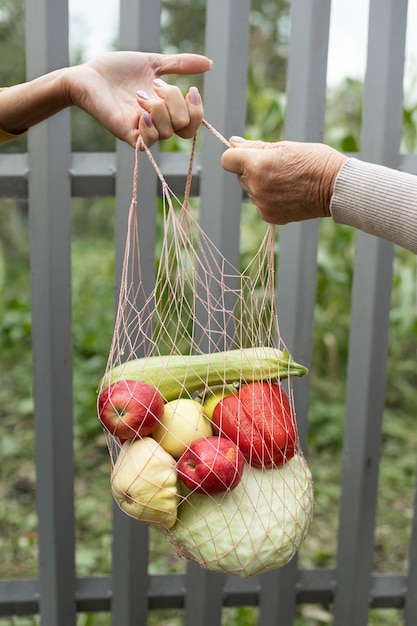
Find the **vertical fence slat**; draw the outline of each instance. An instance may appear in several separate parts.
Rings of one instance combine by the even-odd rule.
[[[346,419],[344,447],[337,572],[337,583],[334,607],[335,626],[359,626],[368,624],[368,616],[373,555],[380,445],[384,401],[392,270],[393,245],[358,232],[353,290],[346,407]],[[367,68],[365,85],[361,155],[364,159],[396,167],[398,159],[402,112],[402,85],[407,7],[406,0],[371,0],[370,11]]]
[[[225,578],[223,574],[210,573],[204,570],[197,564],[190,562],[187,566],[186,576],[185,599],[185,609],[184,626],[213,626],[221,624],[221,616],[223,600],[223,589]]]
[[[205,116],[211,124],[227,137],[244,133],[246,106],[247,61],[248,57],[250,0],[211,0],[206,7],[206,53],[214,62],[214,69],[204,76],[204,98]],[[201,204],[201,226],[218,248],[236,268],[239,264],[239,229],[241,201],[241,191],[234,177],[220,169],[220,158],[225,147],[210,132],[204,131],[202,155]],[[212,574],[191,563],[187,566],[186,581],[186,599],[185,626],[210,626],[221,623],[222,599],[222,588],[225,578],[222,574]]]
[[[327,62],[330,16],[330,0],[308,0],[297,0],[292,3],[290,52],[288,68],[287,105],[285,128],[285,138],[292,141],[315,142],[323,141],[326,100],[326,84]],[[279,259],[277,283],[277,303],[281,335],[286,345],[297,360],[310,366],[312,358],[313,323],[316,291],[316,261],[319,220],[309,220],[303,223],[292,224],[280,228],[279,243]],[[299,423],[301,441],[304,447],[307,425],[309,377],[296,381],[297,419]]]
[[[113,514],[112,620],[114,624],[125,626],[145,626],[147,622],[149,583],[148,569],[149,553],[149,533],[146,526],[128,517],[114,503]],[[119,50],[139,50],[143,52],[159,52],[161,1],[148,2],[134,0],[120,0],[120,11]],[[156,175],[144,155],[140,162],[140,173],[138,185],[138,211],[140,211],[140,238],[141,260],[143,264],[143,276],[148,277],[149,283],[148,288],[152,287],[154,275],[156,196]],[[118,294],[126,240],[128,212],[131,204],[134,157],[133,148],[118,140],[117,145],[116,209],[116,304]]]
[[[72,410],[71,273],[71,228],[69,167],[70,163],[70,124],[69,111],[65,111],[30,131],[28,141],[30,173],[29,178],[29,200],[33,345],[36,457],[40,595],[40,613],[42,626],[73,626],[76,621],[75,597],[74,530],[74,476]],[[68,64],[68,2],[57,3],[52,0],[30,0],[26,5],[27,34],[26,39],[27,77],[32,78]]]
[[[414,499],[414,514],[412,530],[410,541],[409,556],[409,566],[407,580],[407,587],[405,591],[404,626],[414,626],[417,622],[417,595],[416,591],[417,571],[417,484]]]
[[[243,135],[245,126],[247,70],[249,39],[249,22],[250,0],[214,0],[206,5],[206,53],[214,62],[214,69],[204,75],[204,100],[205,116],[212,125],[227,138],[235,134]],[[220,159],[225,146],[208,132],[204,130],[204,136],[201,161],[202,165],[201,196],[201,227],[235,267],[239,265],[239,227],[241,204],[241,192],[234,177],[220,168]]]
[[[285,136],[287,140],[306,141],[319,141],[323,139],[326,93],[326,76],[330,12],[330,0],[294,0],[291,6],[291,33],[287,80],[287,103]],[[279,258],[277,284],[277,306],[281,337],[297,361],[310,366],[312,355],[312,342],[316,284],[316,263],[318,228],[318,219],[300,224],[292,224],[281,228],[279,235]],[[261,576],[262,585],[260,593],[260,626],[275,624],[279,615],[279,623],[285,625],[293,624],[295,619],[297,566],[296,557],[284,568]],[[301,443],[305,450],[309,385],[309,378],[295,382],[294,392]]]

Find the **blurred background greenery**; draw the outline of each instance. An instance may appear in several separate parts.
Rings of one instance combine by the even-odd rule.
[[[109,461],[105,442],[96,417],[96,389],[106,364],[114,321],[114,198],[72,199],[73,246],[74,446],[76,465],[77,574],[83,575],[109,574],[111,566],[111,502],[108,485]],[[37,575],[37,554],[33,426],[29,244],[26,202],[0,198],[0,555],[0,578],[28,577]],[[349,336],[350,304],[355,248],[355,231],[323,219],[320,230],[311,394],[307,456],[315,479],[316,512],[311,531],[300,553],[300,564],[306,567],[335,566],[337,537],[340,469],[343,432],[346,368]],[[380,572],[406,571],[415,479],[417,432],[415,421],[417,398],[416,362],[417,332],[416,301],[416,257],[407,251],[395,249],[386,402],[375,549],[375,569]],[[282,140],[285,115],[285,85],[289,24],[289,1],[253,0],[251,18],[251,46],[248,79],[246,136],[271,141]],[[328,90],[325,141],[338,149],[352,153],[360,149],[362,81],[349,78]],[[204,51],[204,0],[165,0],[161,50]],[[0,0],[0,86],[24,80],[24,0]],[[113,151],[115,139],[83,112],[72,110],[74,151]],[[251,205],[242,206],[242,266],[253,256],[265,227]],[[417,89],[404,97],[402,148],[405,153],[417,151]],[[182,572],[185,566],[175,558],[162,540],[151,532],[151,573]],[[223,625],[256,625],[256,608],[224,609]],[[326,607],[299,607],[298,626],[330,623]],[[181,624],[180,611],[156,611],[150,614],[150,624]],[[370,623],[396,625],[400,622],[398,611],[371,611]],[[107,614],[80,615],[79,626],[109,625]],[[174,138],[161,144],[163,150],[189,150],[188,143]],[[2,152],[25,151],[24,138],[0,148]],[[37,619],[10,621],[0,619],[0,624],[35,624]],[[73,62],[82,61],[83,49],[72,51]],[[186,91],[189,79],[183,76],[178,83]]]

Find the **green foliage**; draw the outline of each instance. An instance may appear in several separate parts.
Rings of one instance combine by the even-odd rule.
[[[163,0],[161,36],[161,48],[166,52],[185,52],[204,53],[205,14],[205,0]]]
[[[360,151],[360,137],[362,113],[363,83],[356,79],[346,78],[342,83],[329,92],[327,100],[325,135],[324,139],[326,143],[344,152],[354,153]]]
[[[273,2],[266,0],[253,0],[251,4],[250,27],[250,57],[255,73],[262,78],[262,89],[272,89],[281,93],[285,91],[286,77],[286,71],[290,26],[289,14],[290,4],[289,0],[280,0]]]
[[[73,107],[71,111],[72,137],[72,150],[75,152],[114,152],[116,143],[114,136],[101,125],[92,117],[80,109]]]
[[[24,0],[0,0],[0,56],[1,60],[0,73],[0,86],[6,86],[24,80],[25,56],[25,52],[24,43],[25,39],[24,20]]]
[[[263,87],[272,87],[284,92],[289,30],[289,0],[253,0],[251,6],[250,29],[250,54],[256,75],[263,76]],[[163,15],[161,33],[161,50],[165,52],[189,52],[204,53],[205,23],[205,11],[207,2],[203,0],[164,0],[162,4],[163,8]],[[199,78],[193,77],[194,81]]]
[[[72,255],[73,287],[73,325],[74,377],[74,401],[75,423],[84,445],[88,445],[88,439],[97,435],[96,396],[97,385],[105,369],[112,334],[114,319],[114,297],[113,293],[114,277],[114,251],[105,238],[85,238],[74,242]]]
[[[25,43],[24,8],[24,0],[0,0],[0,87],[7,87],[25,81]],[[15,141],[0,145],[0,153],[4,152],[9,153],[24,152],[26,148],[26,138],[23,137]]]
[[[251,7],[250,28],[247,103],[247,120],[246,137],[274,141],[282,139],[285,98],[286,68],[288,49],[289,25],[289,1],[253,0]],[[163,0],[163,17],[161,33],[161,51],[166,52],[191,52],[204,53],[205,17],[206,2],[202,0],[195,2],[188,0]],[[203,76],[179,76],[174,79],[184,94],[191,84],[195,84],[202,90]]]
[[[255,626],[258,624],[259,610],[260,609],[248,607],[238,607],[236,608],[224,608],[222,612],[221,626]]]
[[[247,97],[247,116],[245,137],[249,139],[268,141],[272,142],[282,140],[283,136],[286,98],[285,93],[271,87],[264,87],[263,82],[263,78],[256,69],[255,62],[250,58],[248,72]]]
[[[417,100],[416,98],[417,76],[413,75],[410,81],[410,83],[405,89],[403,104],[402,136],[401,151],[405,153],[415,153],[417,148]]]

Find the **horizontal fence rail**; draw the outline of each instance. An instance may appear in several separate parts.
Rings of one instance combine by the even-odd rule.
[[[117,174],[119,167],[115,153],[97,152],[99,153],[72,153],[70,166],[68,172],[71,183],[71,193],[73,197],[111,197],[115,195]],[[28,198],[28,191],[29,166],[27,154],[0,154],[0,198]],[[158,156],[158,165],[169,186],[175,194],[180,196],[183,192],[188,169],[189,158],[186,154],[168,153],[161,152]],[[395,168],[417,176],[417,156],[409,154],[398,154]],[[193,172],[193,179],[191,189],[191,195],[197,197],[200,193],[200,179],[202,175],[203,168],[200,154],[196,154]],[[355,158],[363,158],[360,152],[354,154]],[[159,181],[155,181],[156,189],[160,187]]]
[[[68,172],[71,183],[71,192],[73,197],[110,197],[115,195],[118,167],[116,153],[72,153],[70,166]],[[27,154],[0,154],[0,198],[28,198],[28,187],[29,167]],[[161,152],[158,157],[158,165],[169,186],[176,195],[181,195],[184,189],[189,159],[186,154],[168,153]],[[396,169],[412,174],[417,175],[417,155],[398,155]],[[191,189],[191,195],[196,196],[200,194],[200,179],[202,172],[201,154],[196,154],[193,172],[193,179]],[[355,158],[363,158],[360,152],[354,154]],[[159,181],[154,182],[159,189]]]
[[[0,580],[0,616],[14,615],[19,616],[38,614],[39,610],[40,586],[37,579]],[[322,569],[301,570],[297,572],[295,593],[297,604],[331,604],[334,599],[334,590],[336,582],[336,569]],[[150,610],[167,609],[184,609],[186,604],[186,576],[182,574],[151,575],[146,608]],[[110,611],[112,602],[112,578],[108,576],[96,577],[80,577],[76,579],[74,600],[78,612],[95,612]],[[407,576],[398,574],[373,574],[369,590],[369,608],[404,608],[407,591]],[[223,607],[259,606],[262,582],[261,577],[255,576],[246,580],[242,580],[227,576],[225,585],[221,588]],[[270,615],[268,624],[276,624],[276,616]]]

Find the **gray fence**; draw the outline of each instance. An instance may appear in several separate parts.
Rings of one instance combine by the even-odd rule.
[[[0,195],[29,197],[30,213],[35,421],[39,557],[39,579],[0,581],[0,616],[40,614],[42,626],[75,625],[78,612],[111,611],[114,626],[146,624],[150,609],[183,608],[185,624],[195,626],[220,624],[223,606],[258,606],[260,626],[294,624],[297,604],[331,605],[335,626],[367,625],[370,607],[403,609],[404,625],[417,625],[417,515],[412,526],[408,572],[389,575],[373,573],[374,537],[387,354],[393,253],[391,244],[361,234],[357,236],[355,269],[351,308],[351,322],[337,562],[334,568],[298,569],[298,558],[282,569],[243,581],[227,576],[210,574],[190,563],[184,574],[148,575],[148,529],[114,510],[113,576],[78,578],[75,569],[73,457],[72,438],[72,366],[70,256],[71,234],[69,205],[72,195],[116,196],[116,266],[120,273],[131,192],[132,150],[120,143],[115,154],[72,154],[70,148],[70,119],[68,110],[30,131],[27,155],[0,155]],[[408,0],[371,0],[366,80],[363,104],[362,158],[417,174],[417,157],[400,155],[403,66]],[[322,141],[326,103],[326,70],[331,0],[292,0],[285,137],[293,140]],[[215,61],[215,69],[204,78],[205,117],[226,136],[244,134],[250,0],[208,0],[206,11],[206,53]],[[319,224],[317,220],[281,228],[278,277],[280,328],[284,341],[300,363],[311,364]],[[222,146],[213,136],[206,136],[195,174],[201,196],[202,228],[233,262],[238,256],[241,193],[233,177],[218,170]],[[27,77],[33,77],[68,63],[68,8],[65,0],[27,0]],[[155,0],[121,0],[120,49],[159,50],[161,1]],[[149,209],[147,233],[142,245],[153,248],[154,210],[157,188],[154,172],[150,169],[139,191]],[[180,155],[160,154],[160,167],[174,190],[185,181],[186,163]],[[296,405],[302,440],[306,442],[310,382],[304,378],[296,388]]]

